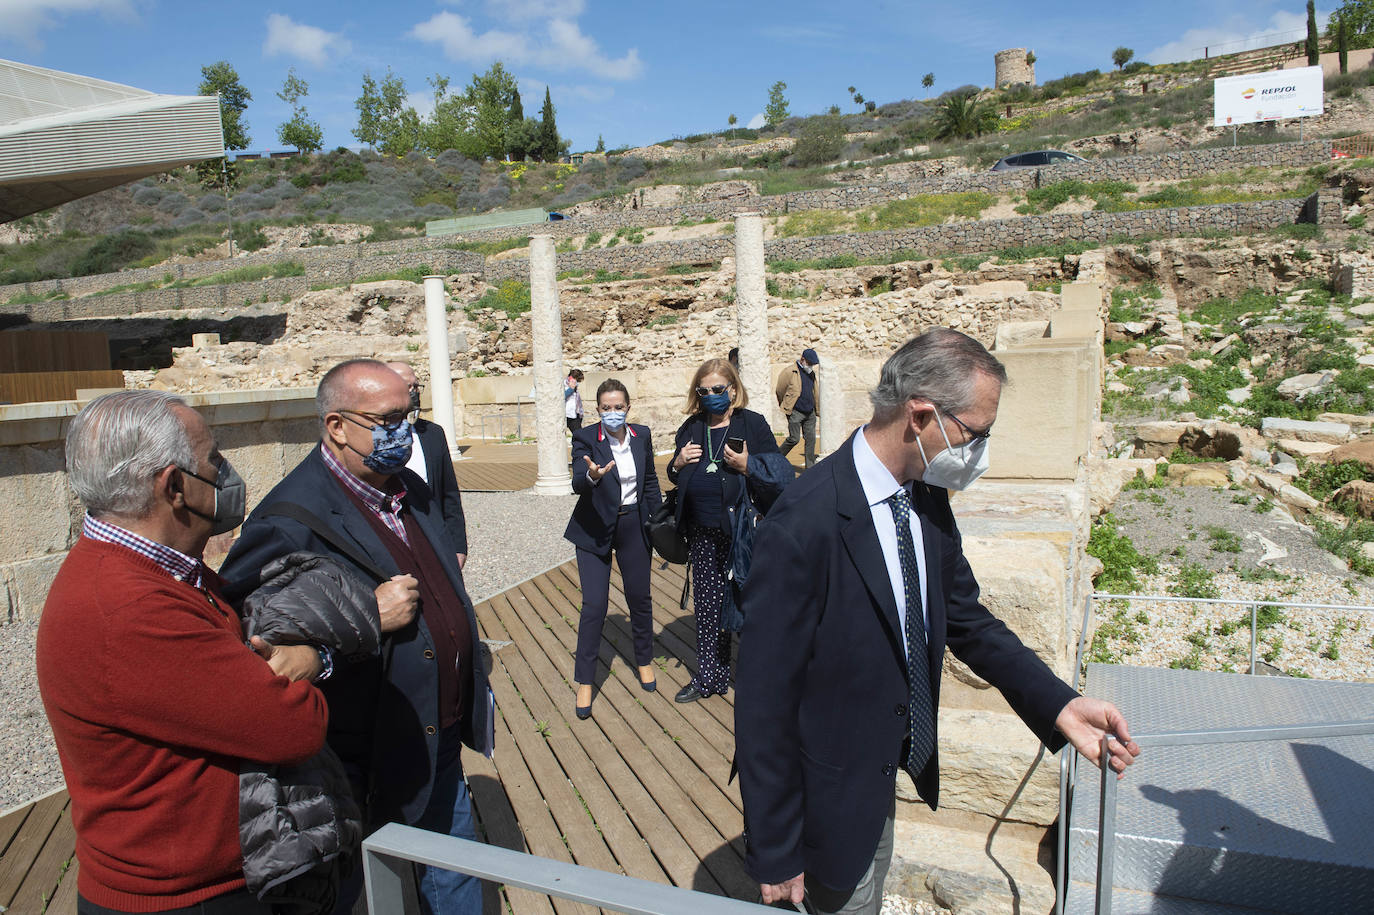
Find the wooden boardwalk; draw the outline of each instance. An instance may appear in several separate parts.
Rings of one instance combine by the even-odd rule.
[[[575,563],[568,562],[485,601],[476,608],[482,634],[493,646],[491,679],[498,707],[496,758],[491,762],[468,751],[463,756],[478,818],[487,841],[506,847],[652,881],[753,900],[758,890],[742,869],[742,821],[738,782],[726,785],[734,747],[731,697],[714,697],[687,705],[676,705],[672,696],[687,683],[696,659],[692,613],[679,611],[683,567],[654,568],[657,692],[642,692],[633,663],[629,625],[618,573],[612,576],[611,608],[605,626],[592,719],[581,721],[574,716],[573,664],[580,599]],[[65,790],[42,799],[0,821],[0,904],[14,914],[44,911],[64,915],[75,913],[75,861],[58,882],[72,854],[73,840]],[[589,912],[588,907],[519,890],[502,891],[513,914]]]

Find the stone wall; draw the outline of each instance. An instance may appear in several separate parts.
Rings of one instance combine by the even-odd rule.
[[[998,51],[995,55],[995,87],[1000,88],[1020,84],[1035,85],[1035,74],[1034,65],[1028,57],[1028,48],[1012,48]]]
[[[199,279],[240,267],[295,261],[306,265],[308,285],[348,282],[352,278],[409,267],[419,260],[442,272],[481,272],[483,258],[474,252],[452,250],[455,241],[474,242],[504,240],[540,231],[561,239],[596,231],[613,231],[622,227],[671,226],[685,219],[731,219],[736,212],[747,210],[772,215],[816,209],[856,209],[921,194],[984,191],[994,193],[1026,189],[1059,180],[1175,180],[1248,167],[1303,167],[1330,161],[1330,140],[1316,140],[1293,143],[1189,150],[1161,154],[1092,159],[1080,164],[1002,172],[980,172],[892,183],[848,186],[795,192],[784,195],[704,202],[674,207],[632,210],[533,226],[506,227],[437,238],[405,238],[386,242],[311,247],[252,254],[230,260],[204,261],[0,287],[0,313],[28,314],[27,307],[2,305],[19,295],[43,298],[56,293],[78,298],[119,285],[164,281],[168,273],[176,280]]]
[[[66,481],[64,441],[70,420],[80,405],[74,401],[0,407],[0,522],[6,534],[0,541],[0,621],[37,617],[61,562],[79,534],[83,512]],[[306,390],[231,392],[184,396],[187,401],[204,415],[215,432],[221,449],[246,481],[251,507],[306,455],[319,437],[312,389]],[[228,545],[227,537],[214,538],[207,550],[207,560],[218,560]]]

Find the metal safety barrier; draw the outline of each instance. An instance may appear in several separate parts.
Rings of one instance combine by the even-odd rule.
[[[372,915],[390,915],[404,912],[403,893],[414,863],[451,870],[503,884],[603,908],[640,915],[745,915],[765,908],[757,904],[643,880],[397,824],[387,824],[362,843],[367,905]]]

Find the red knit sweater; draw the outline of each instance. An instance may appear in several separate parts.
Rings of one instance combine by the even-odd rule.
[[[116,910],[150,912],[186,906],[244,886],[238,830],[238,772],[241,759],[272,763],[304,761],[323,745],[327,721],[326,701],[312,685],[275,676],[265,661],[245,646],[240,622],[210,575],[214,599],[188,584],[178,582],[152,561],[124,547],[81,538],[70,552],[51,587],[40,623],[37,644],[38,681],[69,789],[79,864],[78,889],[88,901]]]

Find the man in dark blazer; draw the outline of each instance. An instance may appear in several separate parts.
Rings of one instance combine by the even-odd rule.
[[[738,660],[735,734],[745,819],[746,865],[767,903],[804,897],[820,912],[878,912],[891,851],[897,768],[907,768],[921,797],[934,809],[938,799],[938,755],[935,749],[940,672],[946,647],[999,690],[1035,734],[1057,751],[1067,737],[1081,753],[1096,761],[1104,734],[1117,736],[1112,765],[1121,772],[1137,752],[1121,713],[1108,703],[1078,695],[983,606],[950,509],[947,488],[964,488],[986,465],[986,440],[995,419],[1006,370],[978,342],[954,331],[937,327],[907,343],[888,360],[873,394],[874,417],[841,448],[788,488],[758,527],[750,576],[744,590],[745,619]]]
[[[382,362],[353,359],[330,370],[321,382],[316,400],[322,426],[322,442],[268,494],[250,516],[221,570],[230,598],[237,601],[255,588],[264,565],[295,550],[330,555],[374,585],[384,640],[381,657],[330,659],[334,670],[325,693],[330,708],[328,740],[342,760],[373,828],[391,820],[467,838],[476,838],[459,752],[463,744],[490,755],[493,713],[476,620],[440,506],[430,489],[405,466],[410,447],[409,402],[405,382]],[[481,882],[448,870],[426,868],[420,879],[420,895],[425,912],[479,913],[481,909]],[[360,882],[342,892],[343,912],[360,890]]]
[[[395,371],[406,384],[413,418],[412,455],[406,466],[421,477],[430,488],[443,513],[446,528],[457,550],[457,558],[460,569],[464,567],[468,553],[468,543],[460,489],[454,472],[448,440],[442,426],[419,417],[421,386],[412,367],[406,362],[387,362],[387,366]]]

